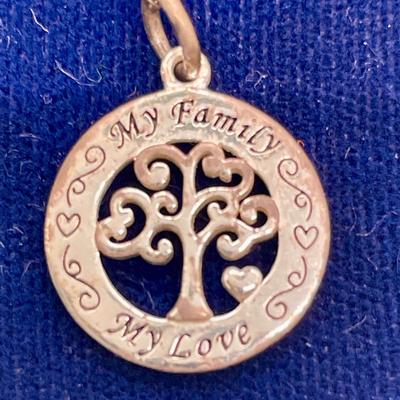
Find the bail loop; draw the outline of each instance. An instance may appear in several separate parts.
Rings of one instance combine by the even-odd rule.
[[[181,88],[183,87],[204,89],[208,87],[211,79],[211,68],[207,58],[203,53],[201,56],[201,63],[199,71],[196,78],[186,82],[182,82],[176,74],[176,69],[178,65],[182,65],[183,57],[183,52],[181,47],[177,47],[170,50],[161,62],[161,77],[164,84],[165,88]]]
[[[160,13],[160,8],[164,11],[168,18],[173,28],[183,52],[183,60],[181,64],[177,65],[177,72],[184,80],[191,81],[197,78],[200,70],[201,60],[201,51],[200,46],[195,29],[190,18],[180,0],[142,0],[141,5],[145,29],[151,44],[161,60],[167,55],[171,48],[162,23]]]

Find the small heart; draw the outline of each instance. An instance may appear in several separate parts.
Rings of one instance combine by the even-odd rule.
[[[77,214],[73,214],[69,216],[64,213],[60,213],[57,217],[56,221],[58,228],[62,234],[66,237],[70,237],[78,228],[80,224],[81,220],[79,215]]]
[[[307,229],[300,225],[295,227],[294,234],[296,239],[299,244],[303,249],[307,250],[311,248],[313,246],[317,239],[319,234],[319,231],[317,227],[313,226]]]
[[[250,296],[260,285],[264,277],[258,267],[252,266],[247,266],[241,269],[234,266],[230,266],[225,269],[222,275],[222,283],[225,288],[237,301],[241,302]]]

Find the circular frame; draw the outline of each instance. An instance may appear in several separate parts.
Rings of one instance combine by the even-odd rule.
[[[312,164],[297,141],[275,120],[247,103],[209,90],[186,86],[181,88],[171,88],[131,101],[108,114],[91,127],[81,138],[67,156],[58,174],[49,198],[45,226],[45,248],[51,277],[64,304],[78,324],[97,341],[116,354],[132,362],[161,371],[191,373],[221,369],[249,358],[270,346],[290,331],[302,318],[311,304],[324,275],[330,248],[330,222],[327,202],[318,176]],[[117,291],[104,270],[96,243],[95,234],[99,208],[104,195],[118,173],[144,149],[157,145],[178,142],[203,142],[216,144],[244,160],[265,183],[279,211],[279,246],[276,258],[271,270],[254,292],[229,313],[216,316],[204,321],[176,321],[147,314],[129,302]]]

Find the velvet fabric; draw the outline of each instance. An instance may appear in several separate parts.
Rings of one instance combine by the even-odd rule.
[[[300,140],[317,167],[330,202],[333,229],[332,252],[325,280],[310,312],[291,334],[260,356],[227,370],[200,375],[177,376],[145,369],[121,360],[103,348],[82,331],[65,310],[52,285],[44,258],[42,234],[46,201],[58,168],[73,144],[93,122],[123,102],[160,88],[159,62],[148,41],[141,20],[139,0],[0,0],[0,399],[40,399],[145,399],[400,399],[400,334],[399,330],[400,280],[400,133],[400,0],[243,0],[239,1],[191,0],[186,3],[196,25],[204,53],[208,55],[213,68],[212,88],[244,99],[276,117]],[[154,267],[109,264],[111,279],[144,308],[166,311],[175,295],[180,268],[172,266],[167,274]],[[225,299],[222,286],[208,284],[208,297]],[[222,309],[231,307],[229,298],[215,305]],[[218,280],[218,268],[213,280]]]

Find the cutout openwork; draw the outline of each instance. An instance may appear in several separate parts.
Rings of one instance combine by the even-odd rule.
[[[172,232],[178,236],[182,244],[183,252],[183,268],[180,294],[177,302],[168,314],[168,318],[176,320],[201,320],[210,318],[213,314],[205,298],[203,286],[202,263],[204,252],[212,240],[217,238],[217,250],[224,259],[235,262],[249,253],[255,244],[271,239],[277,233],[279,217],[278,209],[271,197],[263,194],[249,196],[253,188],[255,176],[253,170],[245,161],[238,158],[227,157],[220,147],[212,143],[199,143],[187,155],[175,146],[166,144],[150,147],[138,154],[133,163],[133,167],[137,178],[144,187],[154,192],[151,196],[138,188],[128,187],[122,188],[115,192],[110,201],[110,215],[98,222],[96,230],[96,240],[99,250],[109,258],[122,259],[138,256],[153,264],[167,264],[175,252],[170,240],[163,238],[155,242],[156,236],[165,231]],[[239,301],[245,300],[261,284],[262,274],[256,266],[249,266],[241,270],[232,266],[226,269],[222,277],[224,285],[228,292]],[[172,193],[166,190],[171,178],[171,172],[167,162],[173,163],[181,172],[183,177],[182,198],[183,207],[179,208],[178,200]],[[225,183],[231,183],[235,174],[240,177],[239,183],[233,186],[212,186],[198,191],[196,184],[196,171],[200,165],[207,178],[216,178]],[[135,215],[132,209],[132,205],[138,206],[145,214],[146,220],[142,231],[133,238],[127,239],[128,228],[135,223]],[[195,225],[197,216],[205,208],[208,215],[208,223],[197,232]],[[264,214],[264,223],[258,226],[259,214]]]

